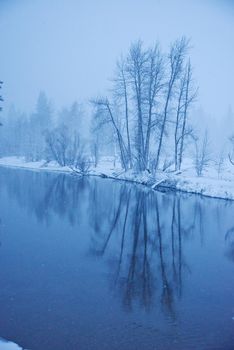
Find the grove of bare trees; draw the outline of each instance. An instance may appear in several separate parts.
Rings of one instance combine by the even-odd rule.
[[[133,167],[141,171],[147,170],[155,173],[161,165],[168,151],[175,164],[175,170],[179,170],[182,164],[185,146],[187,139],[192,136],[193,131],[188,122],[189,109],[197,94],[197,89],[194,83],[191,63],[188,56],[189,50],[189,41],[183,37],[174,42],[169,49],[169,53],[165,54],[161,51],[159,44],[145,49],[142,42],[138,41],[132,44],[126,56],[121,58],[117,63],[113,84],[110,95],[93,99],[92,102],[96,111],[96,124],[103,129],[108,125],[112,127],[112,134],[118,150],[122,166],[126,170]]]
[[[76,102],[57,111],[44,92],[40,92],[33,112],[28,114],[18,111],[14,106],[10,107],[8,113],[4,110],[1,121],[5,127],[0,129],[0,156],[23,156],[29,161],[37,161],[42,160],[46,162],[55,161],[61,166],[68,166],[83,172],[87,172],[90,166],[98,167],[101,157],[112,158],[114,166],[119,163],[124,171],[145,172],[155,174],[159,171],[169,169],[180,173],[184,158],[188,156],[193,160],[196,176],[202,176],[207,166],[214,162],[219,177],[223,166],[225,156],[223,149],[216,160],[212,160],[209,148],[208,135],[200,124],[197,131],[192,105],[196,101],[198,89],[193,77],[193,69],[189,55],[190,49],[190,42],[187,38],[183,37],[174,41],[169,47],[168,52],[163,52],[159,43],[149,47],[145,47],[144,43],[139,40],[131,44],[128,52],[117,60],[110,84],[110,88],[106,94],[91,99],[86,107]],[[229,154],[230,163],[234,164],[233,137],[230,137],[231,147]],[[4,101],[0,95],[0,102]],[[0,80],[0,89],[3,84]]]

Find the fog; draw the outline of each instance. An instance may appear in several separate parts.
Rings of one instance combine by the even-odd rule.
[[[184,34],[191,39],[191,58],[194,69],[194,74],[199,86],[199,98],[196,108],[201,106],[205,113],[217,119],[222,119],[233,104],[234,48],[232,44],[234,29],[234,2],[222,0],[199,1],[191,0],[148,0],[144,1],[134,0],[126,0],[112,1],[106,0],[94,1],[88,0],[84,1],[42,0],[26,1],[0,0],[1,57],[0,62],[1,79],[4,83],[4,90],[5,110],[13,103],[22,110],[30,111],[34,108],[40,90],[44,90],[51,99],[55,107],[59,107],[71,103],[75,100],[87,102],[91,97],[104,93],[109,87],[109,80],[112,76],[116,60],[121,53],[125,54],[131,43],[140,38],[149,46],[158,40],[163,48],[167,48],[170,42]]]
[[[234,130],[233,82],[234,72],[234,49],[232,43],[234,30],[234,3],[230,1],[161,0],[79,1],[53,0],[49,2],[44,0],[27,1],[5,0],[0,2],[1,59],[0,64],[1,110],[0,123],[5,127],[0,129],[0,156],[21,156],[33,161],[43,159],[49,162],[55,160],[62,166],[74,164],[84,171],[87,163],[98,164],[100,156],[112,156],[120,161],[122,168],[155,171],[169,162],[178,170],[182,166],[183,155],[197,160],[207,154],[207,162],[211,163],[224,151],[225,159],[234,158],[234,137],[230,140]]]

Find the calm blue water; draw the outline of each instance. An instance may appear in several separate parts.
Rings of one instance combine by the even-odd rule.
[[[29,350],[81,350],[106,349],[110,350],[187,349],[234,349],[234,259],[234,202],[204,198],[192,195],[157,193],[135,185],[96,178],[80,178],[69,175],[53,174],[0,168],[0,337],[10,340]]]

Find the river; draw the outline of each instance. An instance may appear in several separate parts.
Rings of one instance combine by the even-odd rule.
[[[224,349],[229,350],[234,349],[234,202],[179,193],[157,192],[138,185],[113,180],[90,177],[80,177],[55,173],[0,168],[0,337],[12,341],[29,350],[120,350]]]

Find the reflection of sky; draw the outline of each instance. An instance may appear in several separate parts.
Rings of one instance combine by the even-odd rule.
[[[208,0],[204,1],[186,0],[148,0],[144,1],[128,0],[111,1],[107,0],[88,1],[42,0],[26,1],[4,0],[0,2],[0,30],[2,34],[1,47],[1,79],[5,81],[4,92],[6,103],[13,101],[22,108],[32,108],[37,95],[40,89],[45,89],[57,105],[69,103],[76,99],[87,99],[95,95],[103,94],[108,85],[108,79],[112,74],[115,61],[121,52],[125,52],[133,40],[141,38],[149,45],[159,38],[164,50],[173,39],[184,34],[192,38],[192,60],[195,67],[195,74],[200,86],[199,99],[205,110],[212,115],[219,116],[226,112],[228,107],[234,100],[233,86],[234,66],[234,50],[232,45],[234,29],[233,12],[233,1],[227,0]]]

